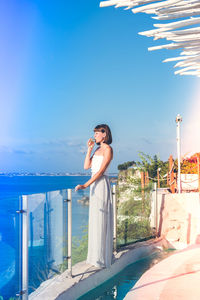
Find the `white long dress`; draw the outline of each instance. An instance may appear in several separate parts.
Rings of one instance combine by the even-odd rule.
[[[112,195],[110,183],[106,171],[104,174],[90,186],[89,218],[88,241],[88,248],[87,263],[91,264],[98,267],[110,267],[112,262],[113,250],[113,218]],[[98,172],[101,166],[103,160],[103,156],[94,155],[92,159],[92,175]]]

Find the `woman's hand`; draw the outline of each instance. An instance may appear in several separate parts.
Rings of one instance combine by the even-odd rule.
[[[90,138],[87,143],[88,149],[92,150],[94,147],[95,143],[93,139],[91,138]]]
[[[82,190],[80,189],[85,189],[86,188],[85,185],[78,185],[75,187],[75,191]]]

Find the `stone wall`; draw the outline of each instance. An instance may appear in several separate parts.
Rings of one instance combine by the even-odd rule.
[[[184,193],[180,194],[162,193],[157,192],[157,214],[158,218],[157,225],[158,235],[164,237],[172,244],[177,242],[185,246],[189,244],[194,244],[200,242],[200,198],[199,193]],[[153,207],[153,208],[155,212],[155,207]]]

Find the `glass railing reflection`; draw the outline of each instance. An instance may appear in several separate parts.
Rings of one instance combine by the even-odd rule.
[[[19,202],[17,198],[16,199],[11,199],[6,199],[3,201],[7,202],[9,200],[14,205],[8,209],[0,209],[0,299],[8,299],[10,298],[15,299],[16,294],[18,293],[20,289],[19,278],[20,274],[19,273],[19,216],[16,212],[19,208]]]
[[[66,258],[67,254],[67,225],[66,200],[67,198],[65,189],[41,194],[28,195],[29,227],[28,255],[29,267],[29,293],[33,292],[42,282],[67,269],[67,262]]]
[[[38,194],[24,195],[21,197],[20,218],[21,222],[20,241],[21,248],[20,267],[22,271],[21,278],[21,285],[20,292],[29,294],[33,292],[39,287],[41,283],[68,269],[70,276],[71,264],[71,259],[73,264],[86,259],[87,251],[87,236],[88,218],[89,196],[89,189],[76,192],[74,190],[61,190]],[[71,227],[70,222],[70,217],[72,220],[72,238],[69,231]],[[72,219],[70,209],[71,205],[72,202]],[[72,239],[72,255],[70,249]]]
[[[89,203],[89,188],[86,189],[77,191],[73,190],[72,191],[72,265],[76,264],[78,262],[86,260],[87,255],[88,239],[88,225]]]

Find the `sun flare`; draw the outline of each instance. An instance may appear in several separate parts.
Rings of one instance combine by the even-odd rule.
[[[194,89],[193,95],[189,101],[187,113],[185,120],[183,118],[182,132],[181,137],[182,135],[182,155],[184,156],[188,156],[194,153],[199,152],[200,152],[200,87],[199,80],[197,80],[196,86]]]

